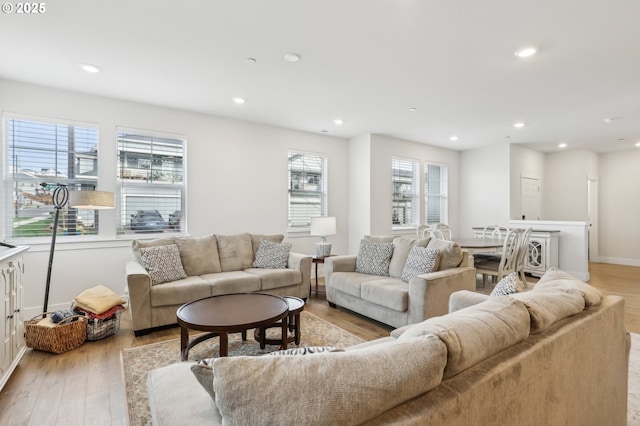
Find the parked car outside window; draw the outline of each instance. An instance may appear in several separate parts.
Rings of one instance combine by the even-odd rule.
[[[177,210],[172,213],[169,214],[168,227],[171,229],[175,230],[179,230],[181,229],[181,225],[182,213],[180,210]]]
[[[161,214],[156,210],[138,210],[136,213],[131,215],[131,229],[135,231],[144,232],[152,232],[163,231],[165,227],[165,221]]]

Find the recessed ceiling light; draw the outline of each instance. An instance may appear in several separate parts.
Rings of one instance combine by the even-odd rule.
[[[239,104],[243,104],[247,101],[244,98],[240,97],[235,97],[231,99],[236,103]]]
[[[639,141],[635,143],[636,148],[637,147],[640,147],[640,141]]]
[[[515,54],[518,58],[527,58],[532,56],[536,54],[538,50],[536,47],[532,46],[527,46],[516,51]]]
[[[284,55],[284,59],[289,62],[298,62],[301,58],[302,57],[298,54],[294,53],[287,53]]]
[[[450,137],[450,140],[453,141],[457,141],[459,139],[458,136],[454,135]]]
[[[607,117],[603,119],[604,123],[609,124],[610,124],[616,119],[612,117]]]
[[[334,119],[333,122],[337,125],[341,125],[345,122],[341,119]]]
[[[82,64],[81,67],[84,71],[91,73],[96,73],[100,72],[101,69],[98,67],[94,65],[90,64]]]
[[[525,124],[524,122],[517,122],[512,125],[516,128],[522,128],[526,125]]]
[[[563,142],[559,144],[558,147],[561,148],[566,148],[568,146],[567,143]]]
[[[418,109],[414,107],[410,107],[412,108],[409,108],[410,113],[411,112],[414,112]]]

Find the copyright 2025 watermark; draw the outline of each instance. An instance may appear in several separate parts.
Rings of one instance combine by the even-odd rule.
[[[42,14],[46,12],[46,3],[14,3],[6,2],[2,4],[1,9],[3,13],[8,14]]]

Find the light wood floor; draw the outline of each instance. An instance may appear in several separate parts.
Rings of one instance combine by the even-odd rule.
[[[122,348],[132,347],[179,337],[179,328],[158,331],[146,336],[134,337],[129,316],[126,312],[121,318],[121,329],[115,336],[95,342],[88,342],[78,348],[64,354],[56,355],[32,350],[28,350],[12,377],[0,394],[0,425],[93,425],[127,425],[127,409],[120,363],[120,352]],[[622,295],[626,302],[625,321],[628,331],[640,333],[640,268],[607,264],[591,263],[590,267],[591,283],[604,293]],[[306,310],[366,340],[370,340],[388,335],[392,328],[339,308],[329,308],[323,295],[314,295],[307,301]]]

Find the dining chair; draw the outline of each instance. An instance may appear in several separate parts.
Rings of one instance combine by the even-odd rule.
[[[517,270],[523,283],[523,284],[527,285],[525,270],[529,253],[530,235],[531,237],[532,228],[530,227],[525,229],[521,234],[517,265]]]
[[[499,281],[509,273],[518,271],[519,248],[521,244],[523,229],[515,228],[508,231],[503,244],[502,252],[499,258],[477,259],[474,258],[474,264],[477,274],[482,274],[483,278],[483,286],[486,286],[487,278],[490,275]]]
[[[451,241],[452,239],[452,234],[451,230],[448,225],[447,225],[443,223],[439,223],[435,225],[434,225],[431,231],[432,236],[439,239]]]
[[[422,239],[428,237],[426,236],[430,236],[430,229],[428,225],[421,225],[417,227],[416,232],[418,238]]]

